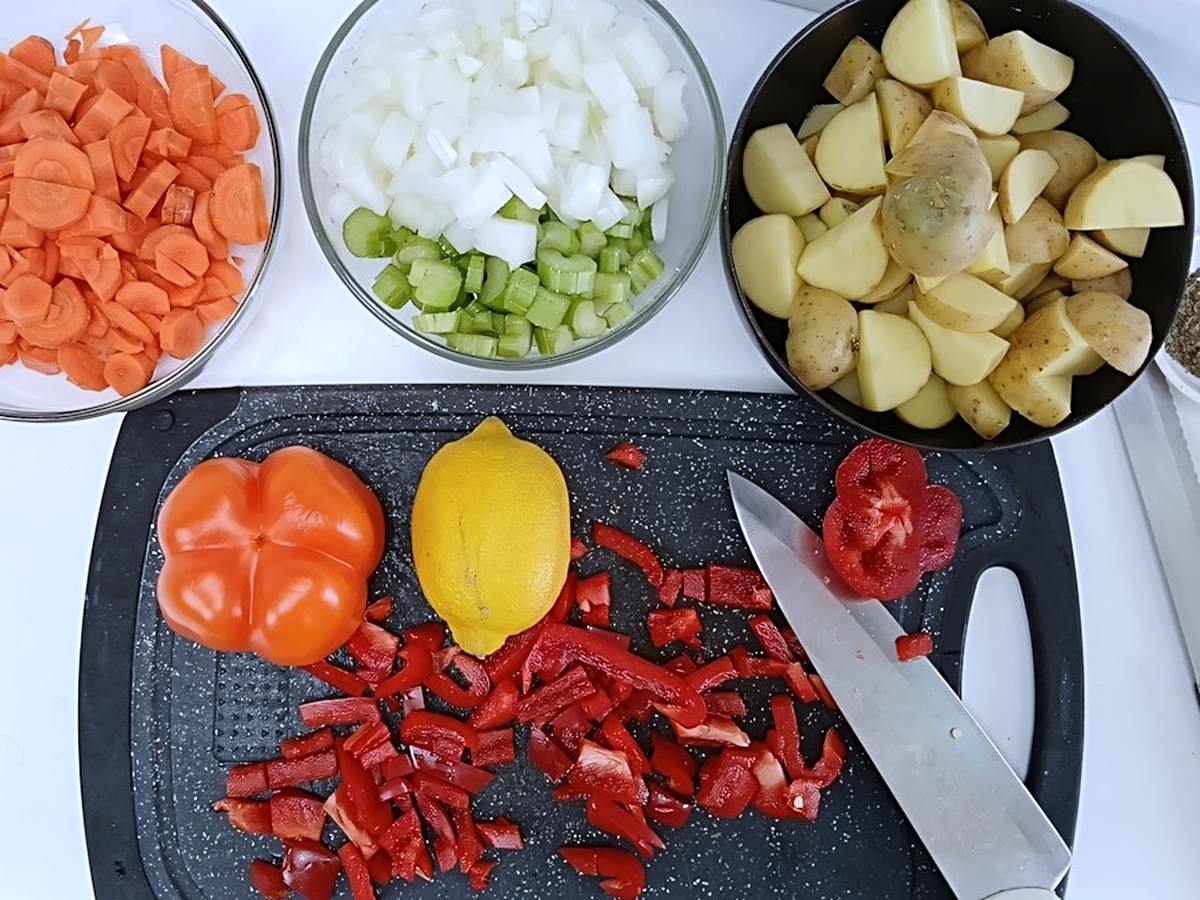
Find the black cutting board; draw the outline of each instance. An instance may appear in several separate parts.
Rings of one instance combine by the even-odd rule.
[[[274,756],[279,739],[298,732],[297,703],[330,693],[301,671],[279,669],[247,655],[217,655],[175,638],[158,617],[153,587],[162,561],[151,525],[160,500],[192,466],[214,455],[258,458],[294,442],[312,446],[352,466],[380,495],[389,517],[388,549],[373,586],[398,598],[393,628],[430,618],[411,569],[407,515],[423,464],[440,445],[469,431],[484,415],[500,414],[517,434],[540,443],[560,461],[572,490],[576,531],[599,518],[649,539],[668,564],[750,563],[725,490],[725,469],[734,468],[784,499],[814,526],[832,499],[834,469],[861,435],[795,396],[564,387],[395,386],[284,388],[186,392],[127,416],[117,443],[97,527],[85,604],[79,697],[82,800],[93,881],[98,898],[251,898],[245,870],[251,858],[277,852],[273,839],[239,835],[207,807],[223,794],[224,772],[233,763]],[[1073,836],[1081,768],[1083,679],[1079,610],[1069,531],[1054,458],[1046,444],[977,456],[928,456],[931,480],[951,486],[964,501],[965,530],[956,564],[892,607],[905,629],[934,632],[936,666],[957,687],[965,625],[977,578],[999,564],[1016,571],[1026,597],[1036,672],[1036,714],[1029,787],[1069,843]],[[844,776],[824,796],[817,824],[773,822],[753,811],[720,823],[698,810],[683,829],[663,833],[667,846],[648,867],[649,897],[946,898],[951,894],[864,753],[843,723],[850,751]],[[561,843],[607,841],[587,825],[579,804],[553,804],[544,777],[524,760],[524,737],[518,737],[518,763],[506,768],[481,797],[480,816],[505,813],[523,825],[527,850],[501,855],[488,895],[501,898],[597,897],[595,880],[578,878],[553,852]],[[634,636],[635,648],[652,654],[642,623],[655,598],[641,576],[604,553],[586,558],[583,572],[603,566],[614,572],[614,625]],[[701,607],[709,649],[749,642],[744,613]],[[383,897],[457,898],[470,893],[462,876],[454,872],[426,884],[389,886]],[[645,469],[632,473],[603,462],[602,453],[630,437],[649,455]],[[805,748],[812,758],[835,715],[816,705],[804,709]],[[770,683],[742,684],[752,714],[746,729],[761,738]]]

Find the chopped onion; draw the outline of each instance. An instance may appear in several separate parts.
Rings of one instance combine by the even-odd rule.
[[[653,205],[651,221],[652,237],[655,242],[661,243],[666,240],[669,210],[669,199],[665,197]]]

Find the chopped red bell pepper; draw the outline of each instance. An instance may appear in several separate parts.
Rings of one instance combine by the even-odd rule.
[[[388,760],[400,756],[391,740],[387,740],[367,750],[359,755],[359,759],[364,768],[371,769],[381,765]]]
[[[393,817],[386,803],[379,799],[375,780],[354,755],[339,748],[337,752],[337,767],[341,781],[334,795],[341,794],[345,804],[345,810],[358,826],[364,829],[373,837],[377,837],[391,824]],[[373,851],[360,844],[360,848],[369,856]],[[333,815],[327,806],[326,811]]]
[[[570,548],[570,557],[572,561],[577,562],[587,555],[588,549],[582,540],[577,536],[572,536]]]
[[[804,663],[808,663],[808,656],[801,643],[795,633],[790,627],[783,630],[784,638],[789,648],[796,658],[798,660]]]
[[[608,572],[601,572],[586,578],[582,578],[577,581],[575,596],[576,604],[581,611],[583,623],[602,628],[609,628],[611,601],[610,578]]]
[[[429,678],[433,671],[432,651],[421,642],[413,642],[397,652],[397,657],[405,662],[402,669],[379,682],[374,691],[375,698],[383,699],[408,691],[422,684]]]
[[[789,803],[794,812],[794,816],[799,819],[810,822],[815,821],[818,814],[820,798],[820,790],[815,782],[799,779],[792,782],[788,788]]]
[[[733,661],[739,677],[743,678],[766,677],[783,677],[788,664],[775,659],[769,659],[750,655],[743,645],[737,645],[729,651],[728,655]]]
[[[695,788],[694,779],[698,770],[698,764],[692,755],[685,749],[664,735],[654,731],[651,736],[652,750],[650,761],[652,768],[665,778],[667,786],[677,794],[689,797],[693,795]]]
[[[353,843],[345,843],[338,851],[338,856],[347,877],[351,891],[352,900],[375,900],[376,896],[367,864],[362,854]]]
[[[349,798],[350,794],[345,785],[339,785],[325,801],[324,810],[346,837],[363,851],[366,856],[372,855],[377,851],[378,845],[375,836],[360,822],[361,816],[356,807]]]
[[[554,783],[561,781],[572,767],[573,763],[570,757],[561,749],[556,742],[537,726],[533,726],[530,730],[529,745],[529,755],[532,762]]]
[[[319,841],[326,816],[323,799],[306,791],[294,788],[288,788],[277,792],[269,800],[271,827],[271,833],[286,841],[304,838]]]
[[[228,797],[214,802],[211,808],[215,811],[225,813],[231,826],[240,831],[250,834],[272,834],[270,807],[268,801],[242,799]]]
[[[925,657],[932,653],[934,648],[932,635],[922,632],[913,634],[897,637],[895,642],[897,658],[900,662],[906,662],[916,659]]]
[[[348,640],[345,646],[348,653],[363,669],[371,673],[382,673],[383,678],[390,674],[400,645],[399,639],[378,625],[366,620]],[[367,681],[380,680],[362,675]]]
[[[513,762],[515,758],[514,734],[512,728],[503,728],[487,731],[479,732],[480,741],[478,749],[472,752],[472,763],[479,767],[498,766]]]
[[[795,661],[795,657],[781,631],[774,621],[768,616],[763,614],[750,617],[749,622],[750,629],[755,635],[764,652],[773,659],[789,663]]]
[[[686,745],[707,746],[728,746],[744,748],[750,746],[750,738],[740,727],[729,718],[715,715],[707,718],[703,723],[693,728],[685,728],[672,720],[671,725],[679,742]]]
[[[700,771],[700,787],[696,800],[718,818],[734,818],[742,813],[754,797],[758,785],[751,770],[758,756],[755,752],[747,748],[728,747],[704,763]]]
[[[541,626],[536,624],[534,627],[508,638],[502,647],[484,661],[485,668],[493,684],[498,684],[510,677],[517,675],[521,670],[526,658],[540,634]]]
[[[577,753],[583,739],[592,729],[594,722],[593,718],[585,711],[584,703],[580,702],[573,705],[564,710],[550,722],[549,727],[557,742],[568,751],[573,754]]]
[[[595,634],[565,624],[547,624],[535,644],[523,666],[523,686],[528,689],[533,673],[560,662],[579,662],[598,669],[605,674],[651,692],[662,702],[671,706],[670,716],[684,726],[700,725],[706,714],[704,701],[697,690],[677,676]]]
[[[780,760],[764,745],[757,742],[751,746],[758,756],[751,770],[758,786],[751,804],[759,811],[773,818],[780,819],[792,818],[795,814],[788,792],[788,780]]]
[[[468,807],[453,807],[451,812],[457,837],[456,848],[459,859],[459,868],[466,875],[479,861],[484,849]]]
[[[378,787],[378,795],[381,800],[386,801],[394,800],[400,797],[405,797],[411,794],[411,790],[405,778],[395,778],[382,782]]]
[[[399,711],[406,716],[416,710],[426,709],[426,704],[423,686],[417,686],[403,693],[399,698]]]
[[[542,622],[565,622],[569,616],[575,605],[576,590],[578,578],[576,573],[572,568],[568,573],[563,585],[555,602],[551,609],[544,618]]]
[[[380,720],[380,711],[375,700],[360,698],[339,698],[335,699],[315,701],[303,704],[299,708],[301,722],[307,727],[312,728],[333,725],[356,725]]]
[[[385,885],[392,879],[392,860],[388,852],[380,850],[366,862],[373,882],[381,886]]]
[[[837,707],[836,702],[821,677],[815,673],[810,673],[808,678],[822,703],[831,711],[837,711]]]
[[[643,723],[649,720],[655,709],[655,703],[653,695],[646,691],[638,689],[631,692],[627,699],[622,703],[619,715],[624,720],[633,719]],[[670,711],[664,709],[664,713],[669,715]]]
[[[489,848],[499,850],[520,850],[524,847],[519,825],[502,816],[491,822],[476,822],[476,828],[482,841]]]
[[[413,644],[421,644],[432,652],[440,650],[444,646],[446,635],[446,624],[439,620],[433,620],[405,629],[404,640],[407,647]]]
[[[703,694],[708,708],[711,714],[737,719],[746,717],[748,712],[745,702],[740,693],[735,690],[716,692],[707,692]]]
[[[662,849],[665,845],[661,839],[647,824],[639,806],[620,805],[605,795],[591,795],[587,803],[587,819],[594,827],[627,841],[644,857],[649,858],[653,856],[655,849]]]
[[[651,771],[651,765],[649,760],[635,738],[615,715],[610,713],[604,720],[598,730],[598,736],[612,749],[622,752],[625,756],[631,768],[638,774],[645,774]]]
[[[771,697],[770,704],[777,746],[773,748],[786,769],[789,777],[794,779],[802,777],[807,771],[801,752],[800,733],[793,700],[788,695],[780,694]]]
[[[648,581],[657,589],[662,584],[664,577],[663,569],[657,557],[650,548],[635,538],[612,526],[594,521],[592,525],[593,539],[596,545],[608,549],[641,568]]]
[[[700,667],[685,677],[686,682],[699,692],[710,690],[738,676],[738,672],[733,660],[728,656],[721,656]]]
[[[605,459],[611,463],[632,470],[639,470],[645,463],[645,453],[634,443],[626,441],[617,445],[605,455]]]
[[[387,742],[391,735],[390,731],[386,723],[379,721],[360,726],[346,738],[343,745],[347,751],[361,758],[365,752]]]
[[[341,667],[324,662],[318,662],[302,667],[305,671],[344,694],[351,697],[361,697],[366,694],[369,688],[368,682],[354,673]]]
[[[630,646],[632,641],[629,635],[613,631],[607,628],[588,624],[585,629],[590,633],[595,634],[608,640],[620,647],[627,650]]]
[[[398,755],[397,757],[386,760],[380,766],[380,775],[385,779],[391,779],[407,777],[415,771],[410,759],[406,756]]]
[[[829,728],[825,734],[821,757],[813,767],[807,770],[799,777],[804,780],[814,783],[818,788],[823,789],[829,786],[840,776],[844,763],[846,750],[843,740],[834,728]]]
[[[252,797],[267,791],[268,787],[266,764],[262,762],[256,762],[232,767],[227,774],[226,783],[226,796],[234,798]]]
[[[577,758],[567,776],[571,786],[592,796],[604,796],[629,804],[640,804],[646,800],[646,785],[641,776],[634,772],[627,756],[624,752],[603,747],[589,740],[583,740]]]
[[[773,594],[760,573],[752,569],[714,564],[709,564],[707,568],[708,590],[707,601],[714,604],[749,610],[766,611],[771,609],[774,602]]]
[[[514,677],[510,676],[495,685],[491,692],[471,714],[467,723],[477,730],[496,729],[513,721],[516,715],[519,691]]]
[[[341,866],[338,856],[316,841],[302,840],[286,844],[282,867],[282,878],[286,885],[309,900],[330,900]]]
[[[282,872],[279,866],[261,859],[256,859],[251,861],[249,868],[249,878],[251,886],[266,900],[287,900],[289,889],[283,878]]]
[[[530,693],[517,703],[517,719],[521,722],[534,722],[544,724],[564,709],[596,693],[596,688],[581,666],[571,666],[560,677]]]
[[[365,613],[365,619],[376,624],[384,622],[390,617],[393,607],[393,599],[389,596],[384,596],[369,604]]]
[[[687,569],[682,572],[682,582],[681,587],[683,596],[688,599],[699,601],[706,601],[708,593],[708,574],[704,568],[698,569]]]
[[[332,777],[337,771],[337,761],[333,752],[326,751],[305,757],[270,760],[266,762],[266,771],[268,787],[274,789],[297,786]]]
[[[463,789],[443,781],[437,777],[419,771],[410,776],[410,785],[415,794],[419,797],[428,797],[439,801],[453,808],[469,808],[470,802],[470,795]]]
[[[648,817],[661,824],[674,828],[682,827],[690,816],[693,808],[691,803],[676,796],[657,784],[650,784],[649,789],[649,798],[645,806],[645,812]]]
[[[682,571],[675,569],[669,569],[664,572],[663,584],[658,588],[658,599],[660,604],[667,607],[674,607],[680,598],[684,575]]]
[[[305,756],[333,749],[333,735],[328,727],[323,727],[318,730],[306,735],[285,739],[280,742],[280,751],[282,756],[289,759]]]
[[[445,759],[430,751],[414,746],[409,751],[416,770],[428,773],[471,794],[478,794],[496,778],[493,774],[482,769],[462,762]]]
[[[422,838],[420,822],[415,808],[411,808],[394,821],[379,837],[379,844],[393,860],[399,860],[410,852],[409,848],[415,843],[422,843]]]
[[[634,900],[645,888],[645,872],[639,860],[628,852],[614,848],[570,847],[559,847],[558,853],[581,875],[602,877],[601,888],[606,894],[619,900]]]
[[[681,676],[685,676],[695,671],[698,667],[697,663],[689,656],[686,653],[682,653],[676,657],[663,664],[665,668]]]
[[[817,702],[819,696],[812,682],[799,662],[788,663],[783,674],[783,679],[797,699],[801,702],[807,704]]]
[[[467,684],[467,690],[473,697],[484,698],[491,692],[492,683],[483,662],[464,652],[460,648],[452,646],[435,654],[435,668],[444,672],[452,670],[458,673]]]
[[[457,840],[449,818],[443,809],[434,798],[418,794],[417,801],[422,818],[435,834],[434,853],[440,872],[448,872],[458,864]]]
[[[481,703],[485,695],[478,695],[462,687],[445,673],[435,672],[426,678],[424,684],[430,690],[441,700],[454,707],[467,710],[473,709]]]
[[[481,893],[487,889],[492,871],[496,865],[495,861],[478,860],[467,873],[468,884],[474,890]]]
[[[656,648],[661,648],[675,641],[681,641],[688,647],[699,650],[702,625],[698,612],[693,608],[681,608],[671,609],[655,609],[648,614],[647,625],[651,641]]]
[[[451,759],[461,759],[464,750],[476,750],[478,746],[478,733],[468,724],[452,717],[427,710],[417,710],[404,717],[399,728],[399,736],[402,742],[424,748]]]
[[[920,565],[924,571],[931,572],[946,568],[953,560],[956,552],[963,520],[963,509],[960,499],[949,489],[939,484],[926,487],[922,513],[922,541],[920,553]]]

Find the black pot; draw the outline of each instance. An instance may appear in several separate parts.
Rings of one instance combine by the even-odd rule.
[[[1092,14],[1065,0],[1032,0],[1018,8],[1003,0],[970,0],[992,36],[1018,29],[1076,59],[1073,85],[1059,98],[1072,113],[1064,128],[1087,138],[1104,157],[1112,159],[1150,153],[1166,154],[1166,170],[1181,192],[1187,225],[1154,231],[1144,259],[1131,261],[1134,290],[1132,302],[1149,312],[1155,334],[1148,366],[1164,340],[1180,302],[1192,251],[1194,224],[1192,180],[1184,138],[1164,92],[1143,61],[1119,35]],[[960,420],[934,432],[910,427],[892,413],[874,413],[859,409],[830,391],[810,392],[789,372],[784,349],[788,324],[761,312],[746,299],[734,274],[730,249],[732,235],[747,221],[760,214],[746,193],[742,173],[744,143],[758,128],[786,121],[795,130],[815,103],[833,102],[820,85],[841,51],[856,34],[878,46],[902,0],[851,0],[816,19],[787,44],[754,87],[732,138],[726,199],[722,213],[722,248],[728,278],[747,325],[767,360],[796,392],[809,392],[830,411],[870,432],[927,449],[980,450],[1021,445],[1065,431],[1110,405],[1133,381],[1107,366],[1096,374],[1075,379],[1071,415],[1054,429],[1043,429],[1014,414],[1011,426],[994,441],[984,441]]]

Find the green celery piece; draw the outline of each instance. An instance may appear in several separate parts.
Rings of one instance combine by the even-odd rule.
[[[399,228],[394,228],[391,233],[391,237],[395,241],[397,248],[404,247],[418,236],[411,229],[402,226]]]
[[[502,334],[509,335],[525,335],[532,336],[533,330],[532,324],[524,317],[510,314],[504,317],[505,320]]]
[[[343,238],[348,250],[355,256],[361,258],[379,258],[390,254],[383,252],[386,246],[385,239],[391,242],[392,221],[387,217],[378,215],[365,207],[361,207],[350,214],[345,221],[343,227]]]
[[[525,315],[535,301],[540,285],[537,275],[533,272],[524,268],[517,268],[509,277],[503,293],[499,300],[500,308],[504,312],[520,315]]]
[[[632,317],[635,311],[631,303],[627,301],[615,304],[606,311],[604,317],[610,328],[615,328]]]
[[[393,263],[404,272],[408,272],[415,261],[419,259],[442,259],[442,253],[437,244],[425,238],[415,237],[399,248],[393,255]]]
[[[648,245],[653,242],[653,235],[652,218],[650,215],[646,215],[638,227]]]
[[[631,256],[631,258],[648,246],[648,242],[640,230],[635,229],[632,234],[628,239],[627,249]]]
[[[607,236],[613,238],[627,239],[633,236],[635,232],[635,227],[627,223],[622,222],[615,225],[608,230]]]
[[[499,211],[499,215],[508,219],[535,224],[539,221],[541,210],[533,210],[517,197],[513,196]]]
[[[628,198],[621,198],[622,202],[626,206],[627,214],[621,221],[636,228],[649,218],[634,199]]]
[[[632,295],[631,275],[625,273],[598,273],[596,277],[594,296],[597,303],[613,304],[629,300]]]
[[[551,221],[542,224],[542,235],[538,244],[538,250],[546,249],[556,251],[566,256],[571,256],[579,252],[580,244],[578,235],[562,222]]]
[[[502,300],[509,277],[509,269],[505,261],[496,257],[487,257],[485,264],[485,276],[482,288],[479,294],[479,301],[484,305],[492,309],[499,310],[503,309]]]
[[[485,257],[479,254],[472,254],[467,258],[467,265],[464,280],[464,288],[467,292],[478,294],[482,289],[485,277]]]
[[[414,316],[412,322],[414,329],[420,333],[435,334],[448,334],[459,330],[462,317],[461,311],[457,311],[422,314]]]
[[[498,335],[503,324],[501,315],[486,309],[465,315],[459,331],[465,334],[475,334]],[[502,320],[497,322],[498,315]]]
[[[614,274],[619,273],[624,264],[622,248],[607,246],[601,250],[598,259],[598,272],[604,274]]]
[[[590,300],[579,300],[572,305],[566,321],[577,338],[593,338],[601,335],[608,330],[608,323],[596,313],[596,304]]]
[[[554,328],[536,328],[535,333],[535,340],[540,353],[547,356],[557,355],[568,352],[574,348],[575,339],[569,327],[565,325],[560,325]]]
[[[504,329],[498,341],[498,355],[503,358],[517,359],[527,356],[531,350],[533,338],[533,327],[529,321],[521,317],[510,315],[505,318]]]
[[[640,294],[651,283],[659,278],[665,270],[665,266],[662,260],[652,250],[647,247],[635,255],[629,264],[629,273],[634,294]]]
[[[579,252],[585,256],[596,259],[605,248],[607,244],[607,237],[591,222],[582,223],[577,232],[580,248]]]
[[[535,299],[525,314],[525,318],[536,327],[543,329],[554,329],[562,323],[572,303],[567,296],[547,289],[539,286]]]
[[[537,251],[537,272],[543,286],[550,290],[568,294],[578,295],[591,293],[598,266],[595,260],[581,254],[567,257],[557,250],[548,248]]]
[[[441,251],[444,258],[453,260],[457,260],[460,255],[453,245],[448,242],[445,237],[438,237],[437,245]]]
[[[498,344],[498,339],[493,336],[474,334],[456,333],[447,334],[447,344],[450,348],[462,353],[478,357],[493,358],[497,356]]]
[[[419,259],[414,261],[408,278],[416,289],[415,296],[424,312],[435,312],[449,310],[459,302],[463,279],[461,271],[452,263],[445,260]]]
[[[381,272],[373,284],[372,291],[384,304],[394,309],[401,309],[413,296],[413,287],[403,272],[395,266],[389,264]]]

